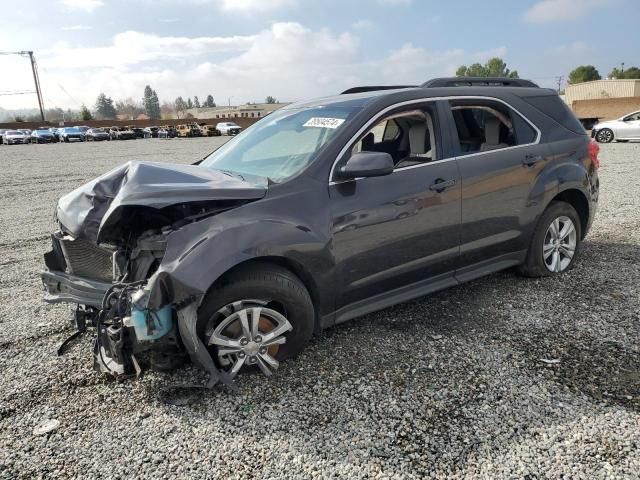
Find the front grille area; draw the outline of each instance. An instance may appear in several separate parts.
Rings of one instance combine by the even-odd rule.
[[[61,238],[60,243],[63,250],[69,273],[88,278],[108,281],[112,281],[113,277],[113,251],[98,246],[88,241],[80,239],[73,240],[68,238]]]

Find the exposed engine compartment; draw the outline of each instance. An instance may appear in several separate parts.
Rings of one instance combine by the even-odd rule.
[[[196,337],[183,341],[183,331],[193,337],[197,313],[193,306],[195,290],[172,278],[172,270],[180,268],[180,261],[203,241],[197,236],[175,242],[183,252],[163,267],[168,239],[188,226],[263,197],[269,182],[261,177],[247,179],[240,175],[207,169],[193,165],[173,165],[144,162],[129,162],[82,186],[60,199],[55,213],[61,230],[52,234],[52,251],[45,254],[46,271],[42,272],[46,301],[53,303],[65,302],[78,304],[72,322],[80,333],[91,327],[95,328],[94,345],[94,365],[97,370],[117,377],[132,374],[140,375],[142,370],[137,358],[149,352],[153,363],[167,367],[176,359],[181,362],[188,354],[211,373],[212,377],[219,378],[213,362],[203,356]]]

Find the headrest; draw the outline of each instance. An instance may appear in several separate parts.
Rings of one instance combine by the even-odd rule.
[[[410,154],[413,156],[425,154],[427,152],[426,141],[427,127],[425,123],[421,122],[410,125],[409,132]]]
[[[501,123],[499,119],[492,115],[486,117],[484,126],[485,134],[485,144],[491,145],[495,145],[500,144],[500,131]]]

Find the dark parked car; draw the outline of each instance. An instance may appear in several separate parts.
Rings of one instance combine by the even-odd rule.
[[[42,129],[36,129],[31,132],[31,143],[37,143],[35,144],[44,143],[53,143],[56,141],[54,136],[48,128],[44,128]]]
[[[128,127],[134,134],[136,139],[141,139],[146,138],[144,129],[143,128],[135,127]]]
[[[158,135],[159,127],[155,126],[151,126],[153,127],[148,127],[144,128],[144,132],[146,137],[149,138],[158,138]]]
[[[58,129],[60,140],[62,142],[68,142],[76,140],[81,141],[85,141],[86,137],[84,132],[78,127],[66,127]]]
[[[109,133],[105,129],[101,128],[91,128],[85,132],[87,142],[88,141],[97,141],[110,140]]]
[[[56,209],[59,229],[53,236],[53,250],[45,255],[46,270],[42,274],[47,301],[77,303],[76,327],[95,326],[94,360],[99,369],[117,376],[139,370],[138,357],[180,358],[185,354],[210,373],[210,385],[229,380],[246,367],[257,367],[268,376],[284,360],[300,352],[314,332],[379,309],[511,267],[530,277],[560,275],[571,267],[594,218],[599,192],[597,147],[559,96],[524,79],[436,79],[415,87],[358,87],[333,97],[293,104],[274,112],[194,165],[141,162],[126,163],[61,198]]]

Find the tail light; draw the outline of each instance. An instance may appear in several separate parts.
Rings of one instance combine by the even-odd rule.
[[[588,146],[588,153],[591,160],[596,170],[600,167],[600,162],[598,156],[600,149],[599,145],[593,140],[590,140],[590,142]]]

